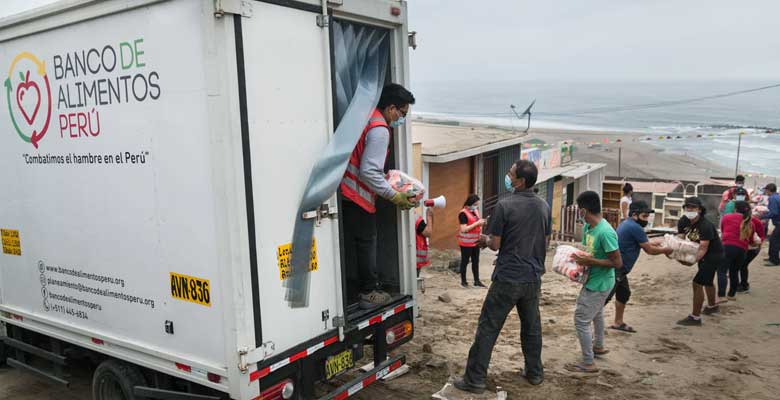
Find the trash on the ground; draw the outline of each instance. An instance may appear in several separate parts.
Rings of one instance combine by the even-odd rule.
[[[508,396],[507,392],[498,387],[497,388],[497,393],[487,390],[482,394],[474,394],[461,391],[454,387],[451,382],[447,382],[440,391],[432,395],[432,399],[445,400],[507,400]]]
[[[452,299],[450,295],[446,292],[438,296],[438,299],[443,302],[446,303],[451,303]]]
[[[411,369],[408,364],[405,364],[400,367],[394,371],[390,373],[383,378],[381,379],[384,381],[390,381],[408,373]]]

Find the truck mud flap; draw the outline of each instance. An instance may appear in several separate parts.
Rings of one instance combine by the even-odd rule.
[[[363,389],[386,376],[400,367],[405,364],[405,355],[399,355],[389,359],[372,370],[363,374],[332,392],[325,396],[318,400],[342,400],[352,396]]]

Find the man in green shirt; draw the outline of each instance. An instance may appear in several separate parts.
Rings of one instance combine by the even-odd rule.
[[[605,326],[603,312],[605,302],[611,291],[615,282],[615,268],[622,268],[622,260],[619,250],[618,237],[614,229],[601,215],[601,201],[598,194],[592,191],[586,191],[578,196],[576,201],[580,211],[580,217],[584,222],[583,243],[590,255],[583,256],[575,255],[574,260],[579,264],[589,266],[589,276],[577,299],[574,322],[584,358],[581,363],[570,364],[565,367],[571,371],[589,373],[598,372],[594,359],[594,355],[602,355],[608,352],[604,347],[604,336]],[[595,338],[591,331],[592,324]]]

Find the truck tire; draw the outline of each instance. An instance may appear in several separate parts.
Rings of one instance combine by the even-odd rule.
[[[146,380],[137,367],[114,359],[109,359],[101,363],[94,372],[92,386],[93,400],[137,400],[132,391],[135,386],[146,386]]]

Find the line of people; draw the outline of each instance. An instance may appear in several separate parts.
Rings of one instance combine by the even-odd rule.
[[[520,334],[524,363],[523,376],[534,386],[544,381],[544,370],[541,357],[542,337],[539,303],[542,274],[551,232],[550,208],[546,202],[534,194],[532,187],[536,182],[538,171],[533,163],[521,159],[513,165],[506,175],[507,187],[512,194],[499,201],[484,232],[478,239],[479,245],[499,252],[490,287],[483,304],[474,341],[469,352],[465,373],[453,383],[460,390],[478,394],[484,392],[486,379],[493,348],[509,313],[515,308],[521,321]],[[605,345],[604,307],[615,298],[615,319],[610,329],[633,333],[637,331],[623,320],[631,292],[628,277],[642,251],[650,255],[670,255],[674,252],[661,242],[650,241],[644,230],[653,211],[645,201],[630,201],[631,188],[625,188],[626,200],[621,202],[622,221],[616,231],[603,217],[599,194],[590,190],[581,194],[576,199],[583,225],[583,243],[589,254],[574,256],[576,262],[589,267],[589,273],[575,304],[574,322],[582,354],[581,361],[565,365],[567,370],[583,373],[599,372],[594,359],[609,352]],[[684,214],[679,221],[677,229],[679,235],[700,244],[694,261],[698,269],[693,279],[693,309],[691,314],[677,323],[688,326],[701,326],[701,313],[709,315],[719,312],[719,305],[715,290],[715,276],[719,275],[718,288],[721,302],[735,299],[736,292],[749,290],[747,266],[758,254],[766,233],[765,224],[753,216],[750,204],[735,187],[732,213],[724,215],[721,222],[722,238],[714,224],[705,217],[707,211],[698,197],[684,199]],[[777,227],[780,222],[780,196],[772,183],[764,192],[769,199],[769,218]],[[780,258],[770,250],[769,265],[780,264]],[[780,229],[775,229],[773,235],[780,235]],[[780,250],[779,240],[773,249]],[[709,304],[704,307],[705,296]]]

